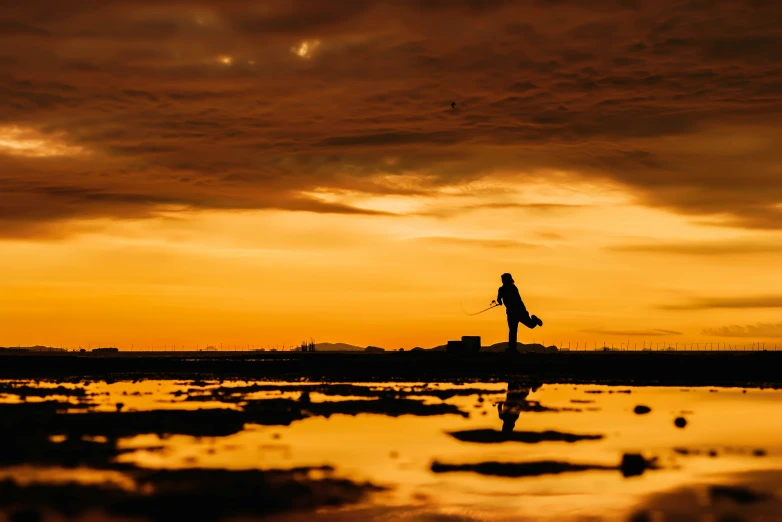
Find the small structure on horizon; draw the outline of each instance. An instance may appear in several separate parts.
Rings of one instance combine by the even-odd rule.
[[[463,336],[461,340],[448,341],[446,347],[446,351],[450,353],[477,353],[481,348],[481,340],[480,336]]]
[[[465,352],[470,353],[476,353],[480,351],[481,347],[481,336],[463,336],[462,341],[463,347]]]
[[[117,353],[119,352],[118,348],[114,347],[99,347],[101,348],[96,348],[91,350],[92,353],[99,354],[104,354]]]

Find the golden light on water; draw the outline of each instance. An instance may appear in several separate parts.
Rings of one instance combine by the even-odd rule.
[[[697,502],[690,492],[721,485],[760,491],[779,490],[780,479],[780,390],[731,388],[574,385],[543,384],[539,389],[503,382],[434,383],[355,383],[351,386],[293,382],[215,381],[200,382],[150,379],[141,381],[63,383],[24,381],[0,381],[6,388],[0,404],[32,409],[43,401],[82,406],[69,423],[75,425],[116,411],[149,419],[138,428],[127,422],[103,425],[115,435],[108,437],[90,423],[93,435],[81,440],[122,453],[113,462],[163,474],[176,470],[183,475],[211,469],[225,476],[253,470],[303,469],[328,463],[331,475],[309,475],[314,481],[330,476],[362,483],[383,484],[384,491],[344,504],[340,520],[359,520],[370,509],[387,519],[430,520],[445,513],[453,515],[481,513],[480,521],[528,520],[575,521],[599,514],[602,520],[637,520],[632,514],[647,510],[688,515],[681,520],[728,520],[697,515],[765,504],[738,505],[711,501]],[[0,468],[0,477],[26,487],[33,485],[84,487],[105,483],[122,492],[134,493],[141,487],[133,472],[84,466],[76,468],[34,464]],[[500,463],[506,466],[536,466],[536,473],[503,476],[486,470],[435,471],[433,462],[452,464]],[[285,402],[297,418],[289,423],[284,415],[262,426],[251,421],[256,407]],[[190,419],[211,419],[216,408],[231,419],[247,417],[247,423],[228,423],[214,436],[200,437],[201,427]],[[627,453],[641,455],[653,465],[632,476],[623,476],[616,464]],[[27,447],[57,448],[70,440],[54,429],[44,443],[33,437]],[[401,415],[392,406],[376,407],[389,392],[401,395],[410,413]],[[498,436],[507,421],[508,406],[517,413],[510,431]],[[274,520],[322,520],[307,512]],[[163,418],[173,433],[159,434],[154,429]],[[779,497],[769,494],[768,510],[779,510]],[[633,413],[639,403],[651,409],[646,415]],[[556,463],[583,467],[556,471]],[[674,423],[677,417],[686,418],[685,428]],[[39,396],[21,399],[30,388]],[[426,516],[392,517],[404,512]],[[299,404],[307,389],[307,407]],[[777,520],[750,517],[745,520]]]

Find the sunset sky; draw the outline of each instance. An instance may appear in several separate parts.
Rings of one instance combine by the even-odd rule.
[[[0,5],[0,345],[118,346],[292,344],[307,339],[391,348],[438,345],[462,335],[481,335],[485,345],[508,339],[503,312],[466,317],[495,299],[502,272],[511,272],[530,311],[544,318],[545,328],[519,331],[519,342],[603,343],[782,342],[782,11],[775,0],[435,0],[107,1],[28,0]]]

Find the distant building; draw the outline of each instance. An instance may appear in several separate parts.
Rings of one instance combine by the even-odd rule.
[[[480,336],[463,336],[461,340],[454,340],[448,341],[445,350],[450,353],[476,353],[480,351],[481,347],[481,340]]]
[[[480,351],[481,347],[481,336],[463,336],[462,341],[463,347],[465,352],[470,353],[476,353]]]
[[[92,353],[101,354],[112,354],[117,353],[119,352],[118,348],[114,347],[105,347],[101,348],[96,348],[91,350]]]

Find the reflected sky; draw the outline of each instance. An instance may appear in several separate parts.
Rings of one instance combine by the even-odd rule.
[[[0,407],[30,407],[58,402],[66,407],[53,416],[49,444],[68,444],[78,431],[83,441],[111,445],[115,450],[104,463],[77,467],[14,462],[4,457],[0,477],[20,484],[78,482],[85,485],[106,482],[123,489],[133,488],[138,470],[278,470],[329,467],[335,476],[385,488],[338,508],[319,507],[306,515],[327,521],[347,518],[424,520],[434,516],[460,517],[452,520],[510,520],[528,517],[539,520],[577,520],[592,516],[602,520],[629,520],[653,503],[704,513],[727,504],[753,516],[753,506],[775,502],[776,486],[744,503],[713,486],[751,484],[754,492],[763,492],[763,484],[782,484],[772,473],[782,468],[782,391],[761,389],[628,387],[527,383],[356,383],[344,384],[147,380],[138,382],[38,383],[31,381],[4,381],[0,390]],[[209,411],[226,413],[230,422],[218,437],[191,430]],[[503,477],[477,470],[491,469],[491,463],[536,467],[535,476]],[[635,477],[625,477],[618,466],[624,455],[640,454],[651,465]],[[433,463],[473,467],[472,471],[433,472]],[[140,420],[135,427],[122,429],[121,417]],[[187,424],[177,428],[179,411],[188,412]],[[302,513],[285,512],[281,519],[296,520]],[[651,408],[649,414],[634,413],[639,404]],[[683,429],[673,423],[679,416],[688,421]],[[100,435],[100,423],[106,423],[108,437]],[[204,417],[203,422],[221,422],[219,417]],[[79,432],[81,421],[92,426]]]

